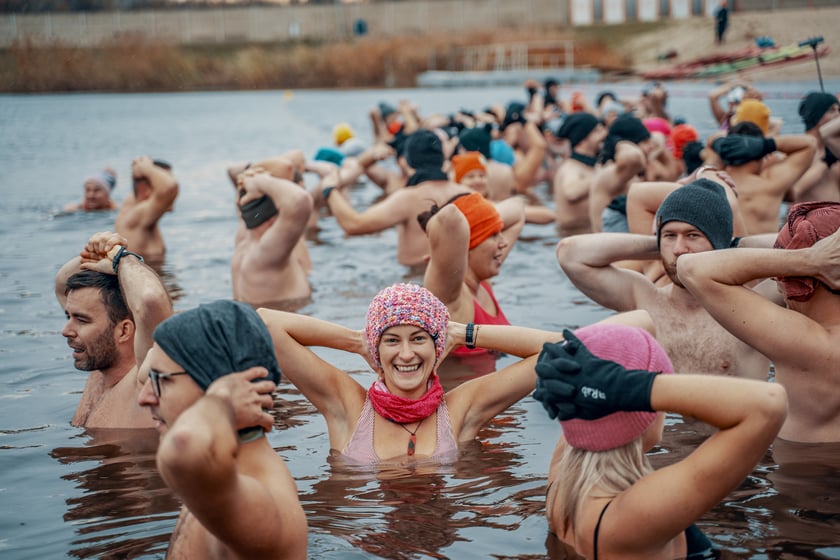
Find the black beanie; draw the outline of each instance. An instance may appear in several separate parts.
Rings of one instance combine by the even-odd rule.
[[[565,119],[557,131],[556,136],[560,138],[566,138],[569,140],[571,147],[574,147],[586,138],[596,127],[600,122],[593,114],[586,112],[578,112],[570,115]]]
[[[733,215],[723,187],[713,181],[701,178],[671,192],[661,204],[656,214],[655,220],[657,235],[657,247],[660,243],[662,226],[671,221],[679,221],[693,225],[705,235],[714,249],[723,249],[731,246],[733,234]]]
[[[485,127],[476,127],[475,128],[465,129],[459,134],[459,143],[466,151],[479,151],[487,160],[491,159],[491,134]]]
[[[833,105],[838,104],[838,98],[833,95],[822,92],[810,92],[801,100],[798,111],[802,118],[806,131],[815,127],[823,116]]]
[[[614,120],[609,129],[609,134],[623,140],[627,140],[637,144],[651,137],[650,133],[643,123],[642,120],[630,114],[625,113]]]
[[[651,137],[650,133],[641,120],[629,113],[624,113],[615,119],[609,129],[607,136],[604,141],[600,158],[600,162],[607,162],[613,160],[615,156],[615,148],[619,141],[626,140],[637,144]]]
[[[503,131],[508,126],[515,123],[525,123],[526,120],[524,114],[527,106],[523,103],[514,101],[514,102],[509,103],[506,109],[506,113],[503,121],[500,127]]]
[[[429,168],[442,169],[444,161],[443,147],[439,136],[430,130],[422,129],[413,133],[407,138],[404,149],[404,155],[409,166],[416,170]]]

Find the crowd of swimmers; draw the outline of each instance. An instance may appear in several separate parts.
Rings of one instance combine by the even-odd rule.
[[[85,198],[65,211],[117,210],[113,231],[98,232],[57,272],[55,293],[68,318],[63,330],[76,368],[90,373],[72,424],[92,428],[156,428],[160,433],[157,469],[184,504],[168,549],[174,558],[306,558],[307,523],[290,470],[264,437],[273,426],[273,393],[283,374],[327,420],[330,455],[353,465],[452,461],[489,421],[521,399],[534,397],[563,428],[553,456],[547,459],[546,517],[556,545],[584,558],[703,558],[714,547],[694,523],[740,484],[776,441],[840,445],[840,165],[840,106],[836,95],[808,92],[798,105],[804,133],[785,135],[762,94],[747,82],[724,83],[708,94],[718,131],[703,140],[693,125],[669,114],[667,88],[655,83],[631,101],[605,91],[591,102],[577,92],[565,100],[557,81],[527,82],[522,101],[427,116],[408,101],[371,109],[372,142],[363,141],[347,123],[335,126],[333,142],[308,159],[300,149],[227,168],[239,225],[231,261],[232,297],[176,312],[155,268],[166,256],[159,223],[179,196],[174,165],[144,155],[131,162],[132,192],[119,206],[111,196],[118,175],[110,168],[84,179]],[[309,237],[321,220],[334,220],[349,237],[396,228],[395,261],[423,280],[381,287],[357,330],[298,312],[311,299]],[[616,312],[601,322],[558,333],[509,323],[491,287],[526,223],[558,228],[557,261],[570,282],[597,304]],[[716,428],[703,444],[665,469],[653,470],[645,453],[661,439],[665,412],[696,419]],[[319,356],[316,346],[360,355],[372,369],[369,385]],[[382,189],[378,202],[356,209],[349,192],[366,181]],[[480,373],[465,379],[447,373],[446,364],[484,356]],[[498,354],[519,358],[500,370],[495,367]],[[537,189],[547,189],[554,205],[544,205]]]

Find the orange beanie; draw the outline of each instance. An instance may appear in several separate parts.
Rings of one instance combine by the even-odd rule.
[[[672,129],[671,134],[671,138],[673,146],[673,153],[676,158],[682,159],[684,147],[687,143],[697,141],[699,138],[699,134],[695,127],[689,124],[679,124]]]
[[[460,183],[463,177],[472,171],[479,170],[486,172],[486,160],[480,152],[472,151],[462,154],[453,156],[451,160],[454,172],[454,177],[456,182]]]
[[[474,192],[458,198],[452,203],[459,208],[466,218],[470,227],[470,238],[469,249],[471,250],[488,238],[503,230],[503,221],[495,206],[484,198],[481,194]]]

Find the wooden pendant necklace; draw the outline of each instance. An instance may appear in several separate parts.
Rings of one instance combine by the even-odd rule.
[[[409,439],[407,447],[407,455],[412,457],[415,453],[416,445],[416,433],[425,418],[419,421],[417,425],[413,431],[408,429],[404,424],[398,423],[399,426],[409,433]]]

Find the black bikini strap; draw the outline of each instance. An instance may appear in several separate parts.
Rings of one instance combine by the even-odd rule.
[[[603,508],[600,514],[594,531],[593,544],[593,560],[597,560],[598,556],[598,539],[601,521],[607,509],[612,502],[611,499]]]

